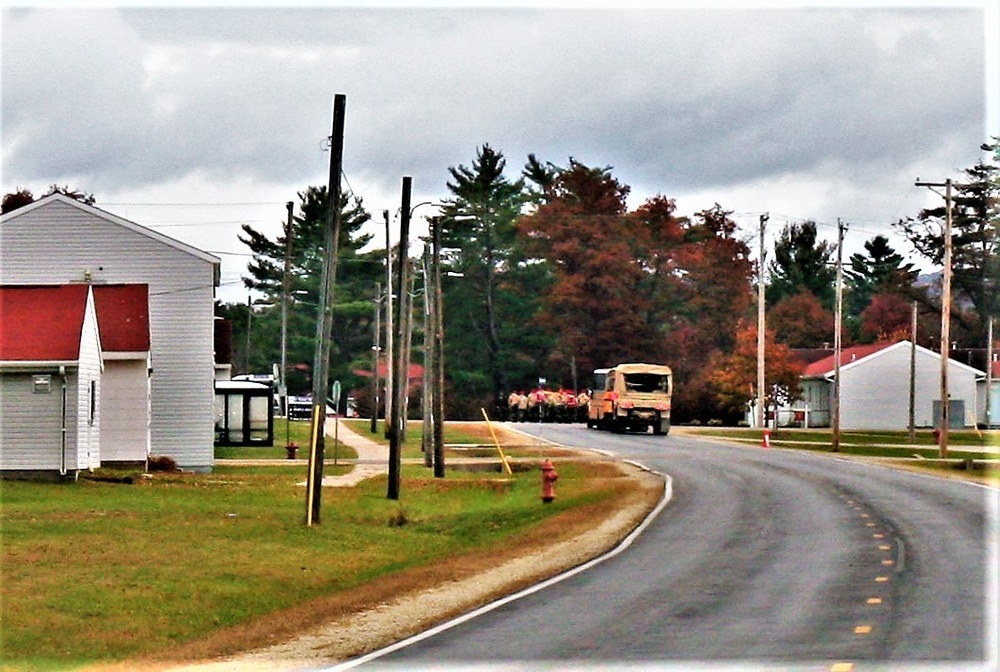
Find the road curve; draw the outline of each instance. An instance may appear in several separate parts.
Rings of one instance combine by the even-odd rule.
[[[857,670],[874,669],[997,670],[996,530],[997,490],[980,486],[805,452],[733,446],[683,437],[621,436],[574,427],[544,426],[544,437],[570,446],[602,448],[672,476],[673,500],[626,552],[561,582],[369,662],[362,669],[462,669],[486,664],[492,669],[606,669],[617,664],[654,669],[777,669]]]

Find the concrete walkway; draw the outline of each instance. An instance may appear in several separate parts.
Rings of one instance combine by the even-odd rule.
[[[353,470],[342,475],[330,476],[324,475],[322,485],[326,487],[351,487],[363,480],[388,472],[388,447],[351,430],[337,418],[327,418],[324,428],[326,436],[325,446],[327,458],[332,455],[335,435],[339,442],[354,449],[358,456],[356,460],[350,460],[355,465]]]

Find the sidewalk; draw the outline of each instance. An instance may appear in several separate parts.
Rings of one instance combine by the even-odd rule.
[[[352,461],[355,466],[350,472],[336,476],[323,476],[322,487],[349,487],[357,485],[360,481],[388,472],[388,447],[379,444],[375,441],[351,430],[337,418],[327,418],[324,428],[327,439],[326,444],[328,453],[332,451],[332,441],[336,433],[338,441],[353,448],[357,452],[358,458]]]

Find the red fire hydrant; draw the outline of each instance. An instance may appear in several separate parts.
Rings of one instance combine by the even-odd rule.
[[[550,459],[545,459],[542,464],[541,468],[542,472],[542,493],[541,498],[544,504],[551,503],[555,497],[554,483],[559,478]]]

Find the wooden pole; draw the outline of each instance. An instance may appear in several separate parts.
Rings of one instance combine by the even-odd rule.
[[[313,371],[312,402],[312,422],[308,496],[306,518],[306,525],[318,524],[320,520],[323,470],[325,455],[325,422],[333,321],[334,290],[336,277],[338,246],[340,234],[340,205],[346,95],[336,94],[334,106],[328,193],[328,219],[325,233],[324,250],[326,257],[324,262]]]
[[[387,499],[398,500],[400,495],[401,451],[400,438],[400,417],[405,421],[405,409],[401,408],[404,398],[404,389],[408,374],[408,365],[404,357],[403,348],[399,346],[394,354],[394,369],[391,396],[393,400],[391,419],[389,423],[389,455]],[[402,326],[403,322],[403,311],[406,305],[404,297],[408,289],[408,243],[412,178],[405,175],[402,179],[401,214],[401,222],[399,246],[399,269],[395,279],[396,294],[398,298],[396,324]]]
[[[842,341],[841,337],[843,305],[842,296],[843,262],[843,242],[845,227],[838,217],[838,238],[836,276],[836,302],[834,348],[834,388],[832,410],[832,452],[839,452],[840,446],[841,373],[840,369],[842,348]]]
[[[765,230],[769,215],[766,213],[760,216],[759,239],[758,299],[757,326],[757,403],[756,414],[757,426],[763,430],[765,426],[765,337],[766,333],[765,320],[765,295],[764,278],[765,256],[764,246]]]

